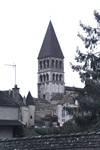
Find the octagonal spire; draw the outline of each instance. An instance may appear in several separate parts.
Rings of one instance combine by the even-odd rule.
[[[38,57],[38,59],[40,59],[48,57],[60,58],[63,59],[64,57],[59,43],[56,35],[51,21],[50,20],[45,36],[41,47]]]

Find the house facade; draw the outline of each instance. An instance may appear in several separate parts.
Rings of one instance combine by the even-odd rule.
[[[20,127],[24,126],[24,124],[21,120],[20,107],[16,102],[3,91],[0,91],[0,138],[12,138],[14,136],[18,136],[14,134],[15,132],[15,128],[18,129]]]
[[[11,138],[21,136],[20,131],[21,131],[20,129],[25,126],[33,126],[34,124],[35,107],[33,103],[30,103],[30,98],[28,94],[27,98],[28,102],[26,100],[26,103],[21,95],[20,94],[19,89],[16,84],[12,90],[4,91],[0,91],[0,139],[3,138]]]

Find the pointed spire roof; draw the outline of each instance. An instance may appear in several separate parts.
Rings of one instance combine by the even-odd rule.
[[[40,51],[38,57],[38,59],[49,57],[62,58],[63,60],[64,57],[61,49],[56,35],[51,21],[50,21],[48,26],[47,31],[44,38]]]
[[[26,100],[26,105],[34,105],[34,101],[32,96],[29,90]]]

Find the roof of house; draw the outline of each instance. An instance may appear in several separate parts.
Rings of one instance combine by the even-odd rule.
[[[78,94],[74,92],[75,93],[69,93],[64,96],[59,102],[59,104],[66,104],[64,103],[71,104],[75,104],[75,100],[77,100],[77,98]]]
[[[60,93],[53,93],[53,95],[51,101],[57,101],[57,104],[63,104],[67,103],[71,104],[75,104],[75,102],[77,95],[76,91],[74,91],[71,93],[64,94]]]
[[[57,101],[58,100],[59,101],[60,99],[61,101],[64,96],[64,94],[62,93],[53,93],[52,96],[51,101],[56,100]]]
[[[35,105],[38,104],[43,104],[41,103],[45,104],[43,103],[47,104],[50,104],[50,102],[45,99],[38,98],[34,98],[33,96],[34,103]]]
[[[35,103],[35,107],[36,111],[40,110],[44,111],[42,110],[51,110],[56,106],[54,104],[44,103]]]
[[[64,57],[60,46],[56,35],[51,21],[50,21],[48,26],[47,31],[44,38],[40,51],[38,57],[38,59],[49,57],[59,58],[63,59]]]
[[[0,126],[20,126],[24,125],[21,121],[17,120],[0,120]]]
[[[49,135],[43,136],[25,137],[26,138],[6,139],[0,140],[0,150],[70,150],[79,150],[83,149],[88,150],[99,150],[100,148],[100,132],[93,132],[91,133],[81,133],[65,135],[53,135],[47,136]]]
[[[73,87],[67,86],[65,86],[65,91],[77,91],[78,92],[83,91],[83,88],[74,87],[73,85]]]
[[[23,98],[20,93],[18,93],[19,95],[19,99],[16,100],[18,101],[14,100],[13,96],[13,91],[11,90],[7,90],[2,92],[4,93],[8,96],[13,99],[13,101],[15,101],[18,105],[23,106],[24,105],[23,100]]]
[[[9,106],[18,107],[19,105],[18,104],[14,102],[14,100],[2,91],[0,91],[0,106]]]

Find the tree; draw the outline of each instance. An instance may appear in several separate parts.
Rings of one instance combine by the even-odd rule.
[[[84,54],[79,48],[77,48],[76,53],[75,59],[77,63],[77,65],[73,65],[71,62],[71,66],[73,70],[78,72],[80,77],[81,81],[85,83],[85,86],[82,92],[80,92],[80,93],[77,98],[78,98],[79,102],[79,110],[77,114],[73,114],[75,115],[75,119],[78,125],[79,125],[84,128],[85,128],[90,125],[95,123],[96,124],[98,119],[100,118],[100,51],[97,51],[98,45],[99,47],[100,37],[100,14],[96,11],[94,11],[94,16],[97,23],[97,27],[95,27],[87,26],[82,23],[80,23],[80,26],[83,30],[85,34],[85,36],[84,36],[79,33],[78,34],[79,38],[83,41],[85,48]]]

